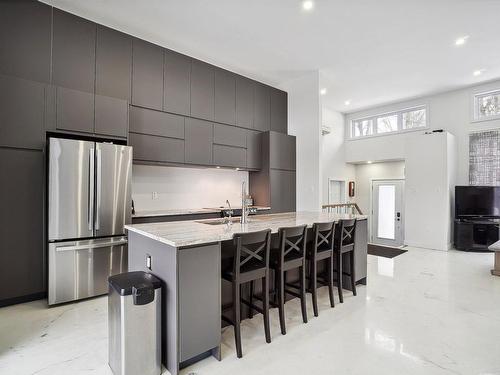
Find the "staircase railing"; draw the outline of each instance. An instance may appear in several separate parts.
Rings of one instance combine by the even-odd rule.
[[[327,204],[322,206],[322,209],[327,212],[331,213],[346,214],[356,214],[363,215],[363,214],[359,207],[356,203],[341,203],[337,204]]]

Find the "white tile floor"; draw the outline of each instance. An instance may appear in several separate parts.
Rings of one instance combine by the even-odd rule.
[[[210,357],[182,371],[184,375],[193,372],[199,374],[385,374],[500,374],[500,278],[491,276],[489,272],[493,262],[493,253],[474,254],[451,251],[442,252],[411,249],[406,254],[390,259],[369,256],[368,287],[360,287],[357,298],[346,292],[345,303],[330,309],[325,287],[321,289],[319,318],[312,317],[312,307],[308,305],[310,319],[308,324],[302,324],[299,305],[295,300],[286,304],[288,334],[284,337],[280,334],[276,309],[272,310],[272,344],[265,344],[261,317],[257,316],[244,322],[242,332],[244,358],[236,359],[232,329],[225,329],[223,335],[223,359],[221,363]],[[26,374],[49,375],[64,374],[112,374],[107,365],[107,299],[103,297],[78,303],[47,309],[44,300],[0,309],[0,374],[11,375]]]

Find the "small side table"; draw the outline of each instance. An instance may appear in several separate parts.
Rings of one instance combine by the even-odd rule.
[[[495,256],[494,267],[491,271],[491,274],[496,276],[500,276],[500,241],[497,241],[488,247],[488,249],[495,252]]]

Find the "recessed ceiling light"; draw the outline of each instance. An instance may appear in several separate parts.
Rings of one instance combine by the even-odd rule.
[[[460,46],[464,45],[467,41],[467,38],[468,40],[469,36],[463,36],[461,37],[460,37],[455,40],[455,44],[456,46]]]
[[[343,103],[347,106],[349,106],[351,103],[351,101],[349,100],[347,100]]]
[[[473,72],[473,76],[480,76],[484,71],[484,69],[478,69],[480,70],[476,70]]]
[[[322,95],[325,95],[327,93],[327,89],[326,88],[322,88],[320,91],[321,96]]]
[[[302,3],[302,5],[303,9],[307,11],[311,11],[314,7],[314,2],[311,0],[304,0]]]

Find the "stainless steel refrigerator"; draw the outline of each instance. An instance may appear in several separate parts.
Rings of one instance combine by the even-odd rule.
[[[48,158],[48,284],[48,301],[49,305],[105,294],[108,290],[107,279],[110,275],[127,271],[127,240],[123,226],[131,221],[131,197],[132,147],[96,142],[55,138],[50,138]]]

